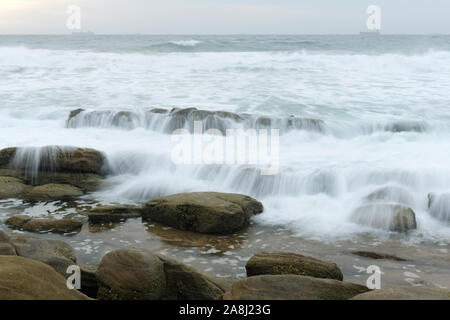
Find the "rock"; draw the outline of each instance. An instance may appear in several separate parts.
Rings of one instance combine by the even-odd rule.
[[[117,205],[115,206],[106,206],[98,207],[91,209],[88,213],[89,222],[93,224],[97,224],[113,222],[117,222],[124,221],[130,218],[134,218],[141,217],[141,208],[130,206],[123,206]]]
[[[71,290],[67,288],[66,279],[56,272],[46,264],[21,257],[13,256],[0,256],[0,300],[86,300],[90,298],[76,290]]]
[[[319,260],[314,258],[293,253],[287,253],[279,252],[271,253],[263,252],[255,255],[246,263],[247,276],[266,275],[284,275],[289,274],[307,276],[318,278],[325,278],[339,280],[343,280],[343,274],[336,264],[331,262]]]
[[[0,195],[1,197],[2,180],[8,177],[17,179],[12,181],[5,181],[5,189],[8,191],[14,184],[18,180],[19,183],[27,185],[24,191],[19,194],[22,195],[31,189],[31,186],[37,186],[47,184],[68,184],[76,187],[80,189],[84,192],[96,191],[100,186],[102,182],[102,178],[97,174],[75,173],[45,172],[37,172],[32,175],[26,175],[24,171],[11,169],[0,169]]]
[[[132,247],[113,251],[104,256],[98,268],[97,275],[99,287],[97,298],[107,300],[157,300],[162,299],[209,300],[220,297],[230,286],[223,282],[208,277],[181,263],[150,251],[144,248]]]
[[[149,219],[178,229],[213,234],[229,234],[240,230],[248,226],[253,215],[263,212],[263,207],[261,203],[245,195],[208,192],[199,192],[197,193],[183,193],[155,199],[146,203],[143,208],[142,213],[143,219]]]
[[[166,276],[166,291],[164,295],[164,299],[173,300],[212,300],[218,298],[226,291],[231,289],[231,284],[229,285],[225,282],[203,275],[192,268],[176,261],[160,255],[157,255],[164,264],[164,269]]]
[[[81,279],[81,287],[80,291],[86,295],[92,298],[97,298],[98,286],[97,277],[96,275],[97,271],[97,267],[96,266],[92,266],[80,263],[78,263],[79,269],[80,267]]]
[[[127,248],[113,251],[105,255],[101,261],[97,271],[97,276],[99,288],[97,298],[103,300],[158,300],[162,298],[165,292],[166,286],[166,281],[163,262],[155,255],[143,248]]]
[[[446,193],[440,194],[430,193],[428,196],[428,205],[430,214],[437,219],[446,222],[450,222],[450,193]]]
[[[330,279],[322,279],[297,275],[262,275],[258,276],[253,276],[233,283],[231,291],[223,295],[223,300],[347,300],[359,294],[369,291],[369,289],[361,285]]]
[[[98,151],[93,149],[56,146],[47,146],[36,148],[7,148],[0,151],[0,166],[4,169],[16,169],[23,170],[32,174],[39,171],[44,172],[87,173],[101,174],[104,163],[104,156]]]
[[[17,255],[14,247],[11,245],[7,243],[0,243],[0,255]]]
[[[377,190],[369,194],[365,199],[366,201],[375,202],[395,203],[399,203],[408,206],[414,206],[414,196],[409,192],[403,188],[391,186],[387,186]]]
[[[68,233],[76,231],[80,231],[83,224],[83,222],[77,220],[67,219],[53,219],[33,218],[17,216],[13,216],[6,220],[5,223],[8,226],[13,229],[18,229],[30,232],[45,232],[64,233]]]
[[[39,172],[36,176],[31,179],[27,177],[25,183],[39,186],[47,184],[56,184],[71,185],[79,189],[84,192],[89,192],[96,191],[100,186],[102,182],[102,178],[98,174],[82,173],[69,173],[47,172]]]
[[[351,215],[351,221],[364,226],[392,231],[403,232],[417,228],[415,213],[411,208],[399,204],[379,203],[362,206],[355,210]]]
[[[64,277],[68,276],[66,272],[68,267],[76,264],[76,257],[73,249],[66,243],[64,241],[44,239],[32,236],[14,233],[8,233],[0,231],[0,244],[8,244],[14,247],[17,255],[26,258],[39,261],[49,265]]]
[[[357,255],[363,257],[374,259],[388,259],[398,261],[406,261],[408,260],[392,255],[385,254],[381,253],[378,253],[366,251],[355,251],[357,252],[352,252],[352,254]]]
[[[28,193],[23,196],[24,199],[32,201],[42,201],[57,200],[68,199],[78,197],[84,195],[82,191],[76,187],[70,185],[64,184],[47,184],[32,188]]]
[[[29,191],[30,187],[24,184],[21,180],[11,177],[0,176],[0,199],[19,198],[20,198]]]
[[[0,150],[0,167],[8,167],[14,156],[16,152],[17,148],[12,147],[8,147],[10,148],[7,148]]]
[[[408,287],[399,287],[376,290],[360,294],[352,298],[351,300],[450,300],[450,291],[442,289],[426,287],[414,287],[410,286]]]

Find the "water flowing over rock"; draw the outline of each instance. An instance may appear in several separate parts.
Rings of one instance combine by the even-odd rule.
[[[224,294],[223,299],[226,300],[347,300],[359,294],[369,291],[368,288],[360,285],[331,279],[322,279],[297,275],[261,275],[259,276],[253,276],[233,283],[231,291]]]
[[[412,194],[406,190],[402,188],[393,186],[388,186],[386,187],[380,188],[366,196],[365,200],[369,202],[380,202],[399,203],[408,206],[414,206],[414,198]]]
[[[412,209],[402,205],[385,203],[379,203],[375,204],[371,204],[360,207],[353,212],[351,216],[351,221],[364,226],[392,231],[403,232],[417,228],[415,213]]]
[[[77,290],[71,290],[67,288],[66,279],[44,263],[21,257],[15,256],[4,256],[0,255],[0,300],[88,300],[89,298]]]
[[[104,156],[98,151],[92,149],[61,146],[47,146],[43,147],[6,148],[0,151],[0,167],[22,170],[28,175],[32,175],[41,172],[55,172],[78,173],[89,173],[100,174],[104,163]]]
[[[177,194],[154,199],[146,203],[142,211],[143,218],[152,220],[178,229],[198,232],[202,233],[221,234],[227,234],[235,232],[249,226],[251,216],[263,212],[263,207],[261,203],[245,195],[209,192],[199,192],[197,193],[189,193]]]
[[[197,108],[175,108],[171,110],[159,109],[152,109],[139,111],[119,111],[109,110],[89,111],[82,109],[73,110],[70,114],[66,124],[68,128],[96,127],[103,128],[109,128],[114,127],[129,130],[137,128],[143,128],[164,133],[171,133],[178,129],[185,129],[192,133],[194,130],[194,121],[201,121],[203,132],[210,129],[216,129],[225,134],[227,129],[278,129],[282,133],[293,130],[302,130],[318,132],[325,132],[325,124],[322,120],[302,118],[292,116],[278,117],[274,117],[245,114],[239,114],[231,112],[198,110]]]
[[[439,194],[431,193],[427,196],[429,201],[428,204],[430,214],[437,219],[446,222],[450,222],[450,193],[445,193]]]
[[[81,196],[85,193],[97,190],[101,184],[103,171],[105,167],[105,160],[103,155],[98,151],[91,149],[76,148],[72,147],[47,146],[42,147],[8,148],[0,150],[0,199],[15,198],[20,198],[32,201],[38,201],[59,200]]]
[[[272,253],[262,252],[253,256],[246,264],[247,276],[266,275],[279,275],[290,274],[315,277],[316,278],[326,278],[338,280],[343,280],[343,274],[336,264],[331,262],[320,260],[314,258],[293,253],[277,252]]]
[[[98,268],[97,275],[99,286],[98,299],[111,300],[155,300],[162,299],[199,300],[211,300],[220,296],[224,293],[225,289],[210,278],[181,263],[154,253],[144,248],[132,247],[113,251],[104,256]]]

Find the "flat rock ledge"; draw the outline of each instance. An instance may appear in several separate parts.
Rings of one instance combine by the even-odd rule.
[[[246,264],[247,276],[268,275],[284,275],[289,274],[307,276],[318,278],[322,278],[333,279],[341,281],[343,280],[343,274],[336,264],[332,262],[320,260],[310,257],[294,253],[280,252],[268,253],[264,251],[253,256]]]
[[[146,203],[142,209],[142,216],[144,220],[152,220],[181,230],[185,230],[209,234],[230,234],[243,229],[250,224],[250,219],[253,215],[261,213],[263,209],[262,203],[250,197],[239,194],[208,192],[198,192],[194,193],[182,193],[154,199]]]
[[[369,291],[367,287],[361,285],[330,279],[322,279],[305,276],[295,275],[262,275],[258,276],[253,276],[233,283],[231,291],[224,294],[222,300],[347,300],[359,294]]]

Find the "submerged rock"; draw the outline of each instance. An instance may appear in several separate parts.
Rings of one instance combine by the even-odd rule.
[[[355,251],[357,252],[352,252],[352,254],[367,258],[376,259],[386,259],[398,261],[407,261],[407,260],[396,256],[387,254],[371,252],[367,251]]]
[[[195,193],[185,193],[172,195],[151,200],[145,204],[142,211],[142,215],[144,219],[149,219],[178,229],[213,234],[229,234],[240,230],[248,226],[252,216],[263,211],[263,207],[261,203],[245,195],[209,192],[199,192]]]
[[[141,217],[141,208],[132,206],[125,206],[118,205],[114,206],[106,206],[98,207],[91,209],[88,213],[89,222],[93,224],[97,224],[113,222],[118,222],[128,220],[126,219]]]
[[[43,263],[25,258],[16,256],[6,256],[0,255],[0,300],[86,300],[90,298],[76,290],[71,290],[67,288],[66,279],[47,265]]]
[[[281,275],[290,274],[308,276],[319,278],[326,278],[339,280],[343,280],[343,274],[336,264],[331,262],[320,260],[314,258],[293,253],[276,252],[272,253],[263,252],[255,255],[246,263],[247,276],[266,275]]]
[[[351,216],[351,221],[364,226],[392,231],[403,232],[417,228],[415,213],[411,208],[398,204],[380,203],[372,204],[360,207],[353,212]]]
[[[450,300],[450,291],[442,289],[425,287],[411,287],[399,287],[376,290],[360,294],[352,298],[352,300]]]
[[[112,300],[148,300],[171,299],[198,300],[214,299],[222,295],[225,290],[222,286],[215,282],[210,278],[181,263],[156,254],[144,248],[132,247],[131,248],[121,249],[113,251],[104,256],[98,268],[97,275],[99,287],[97,299]]]
[[[9,217],[4,223],[9,227],[13,229],[18,229],[30,232],[46,232],[63,233],[67,233],[76,231],[80,231],[83,224],[83,222],[77,220],[67,219],[53,219],[33,218],[17,216]]]
[[[0,244],[7,244],[11,246],[15,249],[16,255],[26,258],[39,261],[49,265],[65,278],[67,275],[66,271],[69,266],[76,264],[76,257],[73,248],[63,241],[44,239],[32,236],[14,233],[7,233],[0,230]]]
[[[450,222],[450,193],[446,193],[440,194],[430,193],[428,196],[428,206],[430,214],[437,219],[446,222]]]
[[[322,279],[297,275],[262,275],[258,276],[253,276],[233,283],[231,291],[223,295],[223,300],[347,300],[359,294],[369,291],[368,288],[360,285],[331,279]]]

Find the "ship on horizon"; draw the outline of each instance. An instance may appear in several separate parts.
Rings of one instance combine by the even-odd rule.
[[[72,31],[72,35],[79,36],[90,36],[95,35],[95,33],[89,30],[87,31]]]
[[[378,29],[374,29],[376,30],[363,31],[358,34],[362,35],[380,35],[380,30]]]

